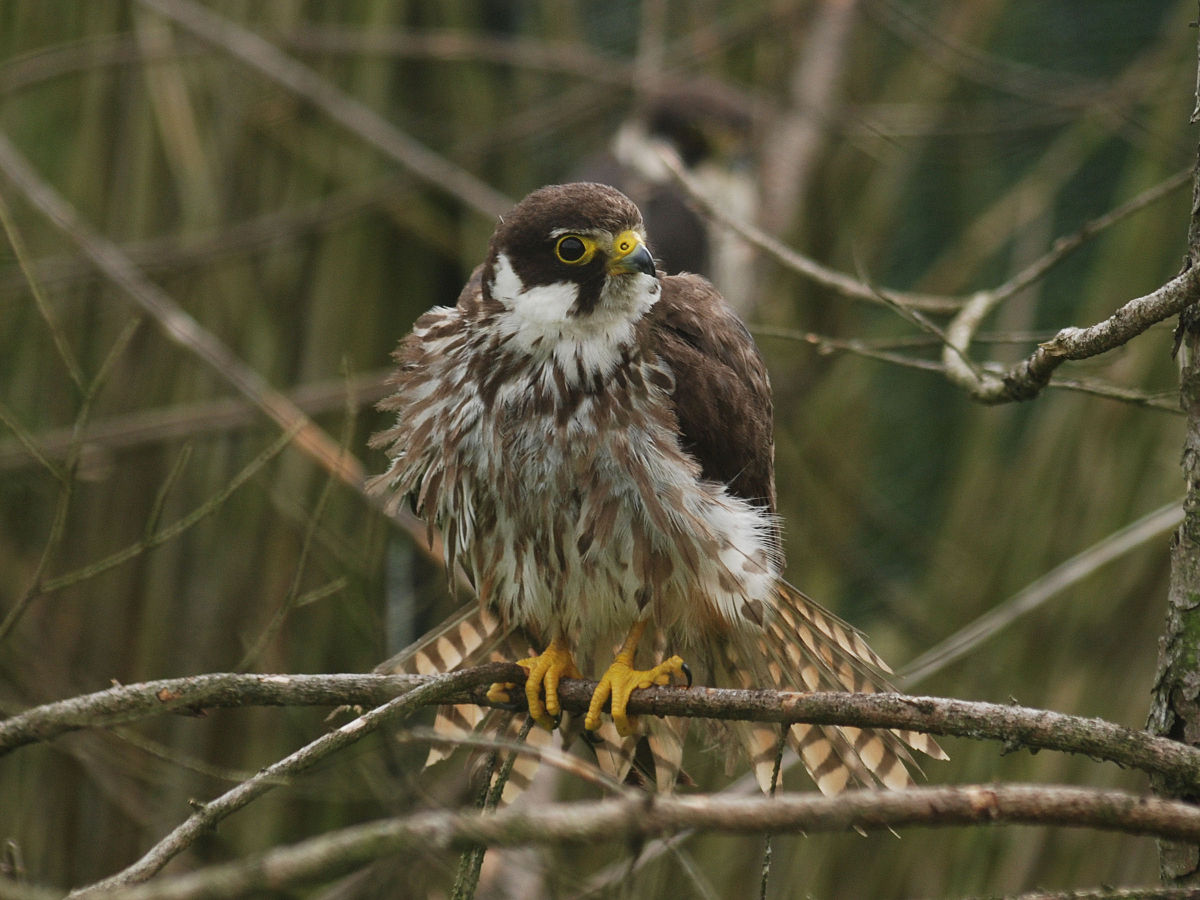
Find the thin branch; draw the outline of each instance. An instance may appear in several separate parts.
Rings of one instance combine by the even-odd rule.
[[[170,713],[191,713],[204,709],[248,706],[303,705],[379,705],[423,683],[423,679],[416,676],[335,675],[331,676],[292,676],[218,673],[116,686],[97,692],[39,706],[0,721],[0,755],[27,744],[51,740],[65,733],[85,728],[103,728]]]
[[[479,750],[505,752],[511,755],[532,757],[542,764],[552,767],[581,781],[595,785],[606,793],[625,794],[638,789],[608,775],[595,764],[550,745],[541,745],[524,740],[506,740],[494,734],[472,733],[452,737],[429,728],[412,727],[396,734],[394,739],[401,744],[408,743],[444,746],[454,748],[463,747]]]
[[[956,312],[962,305],[961,298],[880,289],[824,265],[794,250],[755,226],[731,216],[706,196],[674,155],[665,151],[660,153],[661,160],[703,215],[717,222],[761,250],[787,268],[847,298],[880,303],[882,295],[898,304],[927,312],[947,314]]]
[[[0,224],[16,257],[20,270],[33,297],[37,308],[51,333],[53,341],[65,368],[81,394],[86,390],[83,372],[71,348],[67,337],[54,311],[47,300],[41,282],[36,276],[33,263],[20,232],[17,228],[4,197],[0,193]]]
[[[820,354],[846,353],[907,368],[942,374],[948,373],[944,362],[894,351],[898,347],[920,347],[942,342],[938,338],[922,335],[887,340],[841,339],[793,329],[754,324],[750,329],[755,336],[797,341],[809,344]],[[1053,377],[1046,388],[1077,392],[1177,415],[1183,415],[1174,392],[1147,392],[1093,379],[1072,379]],[[1037,338],[1027,340],[976,336],[974,343],[995,342],[1028,342]],[[982,369],[992,377],[1002,377],[1005,370],[994,364],[987,364]]]
[[[390,123],[356,98],[338,88],[311,68],[299,62],[250,30],[189,0],[138,0],[138,4],[171,20],[199,39],[218,48],[319,109],[333,121],[427,182],[455,197],[468,207],[489,218],[503,214],[513,205],[511,200],[475,176],[425,146]]]
[[[422,684],[328,733],[260,771],[250,778],[210,802],[200,805],[196,811],[131,866],[108,878],[72,894],[81,895],[145,881],[222,820],[272,789],[376,730],[385,723],[399,721],[429,703],[436,703],[457,691],[481,684],[489,684],[495,679],[486,667],[430,677]]]
[[[769,337],[800,341],[813,346],[819,354],[831,354],[837,352],[843,352],[908,368],[939,373],[944,373],[945,367],[941,362],[882,348],[874,342],[855,338],[843,339],[785,328],[771,326],[755,325],[751,329],[756,337]]]
[[[1172,501],[1107,536],[1054,568],[911,662],[898,673],[899,684],[909,688],[970,652],[1021,617],[1038,608],[1062,591],[1095,573],[1099,568],[1173,529],[1183,520],[1183,510],[1181,501]]]
[[[730,689],[654,687],[635,692],[630,701],[630,713],[759,722],[833,724],[869,728],[894,728],[1004,742],[1008,746],[1076,753],[1153,773],[1183,784],[1200,785],[1200,749],[1101,720],[1018,706],[888,693],[812,693]],[[215,674],[123,686],[38,707],[0,722],[0,754],[74,730],[109,726],[169,713],[188,712],[206,708],[269,705],[376,705],[404,691],[437,682],[442,676],[307,675],[247,675]],[[496,663],[468,670],[471,685],[523,680],[525,670],[513,664]],[[580,713],[586,710],[596,683],[588,680],[564,680],[558,690],[565,710]],[[429,703],[469,703],[488,706],[485,686],[430,698]]]
[[[1092,379],[1071,379],[1054,377],[1047,386],[1049,388],[1075,392],[1130,404],[1138,407],[1172,414],[1178,416],[1183,415],[1175,392],[1161,392],[1145,391],[1124,387],[1110,383]]]
[[[24,193],[25,197],[62,231],[71,238],[98,269],[156,321],[166,336],[199,358],[288,433],[293,433],[296,446],[358,493],[363,494],[364,472],[358,459],[341,448],[293,402],[275,388],[155,284],[147,279],[117,246],[86,223],[64,197],[43,180],[9,140],[0,133],[0,170]],[[400,509],[391,518],[410,535],[420,550],[438,565],[443,561],[439,538],[428,543],[426,525],[408,510]]]
[[[1132,198],[1103,214],[1086,222],[1073,234],[1059,237],[1045,254],[1029,264],[1005,282],[988,291],[999,300],[1004,300],[1020,292],[1042,278],[1047,272],[1093,237],[1136,212],[1154,203],[1190,183],[1193,175],[1192,167],[1187,167],[1144,190]]]
[[[56,481],[64,484],[68,475],[50,458],[53,454],[47,448],[43,447],[39,438],[27,429],[16,414],[0,400],[0,422],[15,434],[15,438],[3,442],[0,446],[7,449],[9,456],[23,459],[30,458],[47,470]],[[60,430],[56,435],[59,439],[59,457],[64,457],[68,454],[75,431],[73,427]]]
[[[261,421],[254,405],[239,396],[141,411],[90,421],[83,433],[83,467],[87,466],[90,457],[153,443],[175,440],[250,426]],[[353,376],[303,384],[292,389],[288,396],[305,414],[314,415],[345,407],[349,397],[356,406],[372,404],[395,390],[385,382],[390,371],[379,370]],[[56,474],[53,460],[66,457],[75,429],[64,428],[0,441],[0,472],[28,466],[31,455]]]
[[[1171,318],[1198,299],[1197,272],[1189,269],[1148,295],[1128,301],[1109,318],[1086,328],[1066,327],[1025,360],[998,374],[969,363],[965,356],[972,335],[996,304],[1029,284],[1096,233],[1183,184],[1185,179],[1179,173],[1084,227],[1080,232],[1055,245],[1048,254],[995,290],[977,292],[966,299],[879,289],[805,257],[756,227],[733,218],[706,197],[672,154],[662,151],[660,159],[704,215],[730,229],[795,272],[846,297],[884,303],[912,310],[958,314],[946,331],[947,345],[941,366],[949,378],[981,403],[992,404],[1033,399],[1049,382],[1052,372],[1065,361],[1089,358],[1120,346],[1159,322]]]
[[[968,785],[914,788],[898,792],[861,790],[830,797],[807,794],[787,794],[774,797],[657,797],[650,795],[590,802],[550,803],[524,808],[508,808],[482,817],[474,812],[433,811],[342,829],[247,859],[138,887],[114,890],[105,895],[118,900],[165,900],[275,892],[294,885],[328,880],[349,873],[374,860],[398,853],[452,851],[480,844],[491,846],[581,846],[603,841],[635,842],[688,830],[733,834],[845,832],[855,829],[876,831],[915,826],[934,827],[1009,824],[1085,827],[1128,834],[1200,840],[1200,809],[1188,804],[1116,791],[1041,785]]]

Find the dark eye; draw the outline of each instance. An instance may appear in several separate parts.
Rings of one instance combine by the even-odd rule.
[[[573,235],[561,237],[556,246],[556,255],[563,262],[572,264],[581,262],[587,254],[588,247],[581,238]]]

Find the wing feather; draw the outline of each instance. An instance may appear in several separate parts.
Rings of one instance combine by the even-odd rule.
[[[699,462],[704,478],[728,485],[729,492],[775,512],[773,416],[769,378],[758,348],[738,316],[709,282],[699,276],[686,274],[662,277],[663,293],[651,312],[651,335],[657,352],[670,366],[675,374],[674,404],[684,448]]]

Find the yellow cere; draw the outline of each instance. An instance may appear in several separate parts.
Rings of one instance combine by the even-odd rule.
[[[613,249],[614,259],[620,259],[632,253],[641,244],[641,238],[634,230],[626,230],[614,238]]]

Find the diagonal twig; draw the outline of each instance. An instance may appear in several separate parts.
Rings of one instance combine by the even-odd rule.
[[[1183,520],[1182,502],[1173,501],[1118,530],[1043,575],[1014,595],[927,651],[898,672],[898,682],[906,687],[914,685],[975,649],[979,645],[1068,587],[1093,574],[1097,569],[1175,528]]]
[[[0,134],[0,171],[50,220],[72,240],[100,271],[156,322],[166,336],[203,361],[285,431],[294,433],[295,446],[358,493],[363,494],[363,468],[355,456],[339,446],[288,397],[274,388],[258,373],[187,312],[168,293],[145,277],[122,251],[120,247],[87,224],[63,196],[43,180],[5,135]],[[426,540],[427,528],[410,512],[401,508],[392,516],[431,560],[440,565],[443,558],[437,538],[432,545]]]
[[[480,678],[491,681],[489,672],[476,669],[434,676],[424,683],[326,734],[260,771],[252,777],[199,808],[137,861],[120,872],[72,894],[79,896],[145,881],[219,822],[275,787],[378,729],[383,724],[405,718],[427,703],[436,702],[448,694],[481,683]]]
[[[338,88],[311,68],[299,62],[250,30],[189,0],[137,0],[140,5],[168,18],[198,38],[217,47],[318,108],[332,120],[427,182],[445,191],[488,218],[503,214],[513,205],[511,200],[475,176],[431,150],[387,121],[356,98]]]

